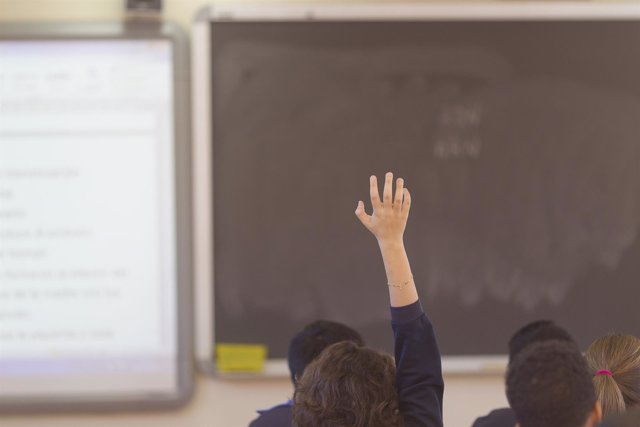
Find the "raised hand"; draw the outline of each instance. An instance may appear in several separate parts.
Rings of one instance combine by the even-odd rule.
[[[355,213],[358,218],[362,223],[377,239],[380,245],[391,243],[402,243],[403,236],[409,213],[411,202],[411,197],[408,189],[404,188],[404,181],[401,177],[396,180],[395,195],[393,191],[393,174],[389,171],[385,176],[385,180],[382,200],[380,199],[377,179],[374,175],[370,177],[370,197],[373,210],[372,215],[368,215],[365,211],[364,203],[359,200]]]
[[[418,297],[409,262],[404,245],[403,236],[407,221],[411,203],[411,198],[409,192],[404,186],[404,179],[398,178],[396,182],[395,196],[393,192],[393,174],[389,171],[385,176],[385,181],[382,201],[380,197],[376,176],[370,176],[370,196],[373,209],[372,215],[365,214],[364,203],[359,201],[355,213],[366,228],[377,238],[386,271],[391,306],[396,307],[406,306],[417,301]]]

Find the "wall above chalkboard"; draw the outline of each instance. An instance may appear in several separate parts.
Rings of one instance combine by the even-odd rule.
[[[195,106],[210,107],[196,114],[196,152],[202,159],[197,173],[198,227],[207,222],[198,258],[200,314],[210,313],[200,339],[199,360],[209,360],[214,342],[265,343],[272,358],[284,358],[289,338],[308,322],[321,318],[345,322],[361,331],[370,345],[389,350],[391,342],[383,270],[375,249],[352,213],[370,174],[392,170],[403,176],[415,199],[405,238],[421,297],[435,324],[443,354],[476,357],[506,353],[506,341],[516,328],[533,319],[552,318],[569,329],[583,346],[610,329],[640,334],[632,302],[640,296],[636,284],[640,279],[640,78],[640,8],[612,8],[621,14],[578,19],[599,8],[576,6],[574,14],[545,15],[552,5],[539,5],[539,15],[513,5],[505,7],[520,14],[469,19],[462,9],[438,20],[407,12],[406,19],[374,19],[363,5],[360,19],[348,14],[342,19],[315,14],[316,20],[278,19],[200,19],[194,29],[196,86]]]

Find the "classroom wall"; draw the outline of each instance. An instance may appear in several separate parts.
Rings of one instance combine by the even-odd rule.
[[[194,398],[187,406],[177,411],[156,413],[63,414],[49,415],[0,416],[0,424],[4,427],[66,426],[99,427],[116,425],[120,427],[169,426],[180,426],[235,427],[246,426],[253,417],[255,408],[264,408],[281,402],[291,395],[291,387],[288,379],[274,380],[220,380],[198,376]],[[0,21],[103,21],[121,19],[124,0],[0,0]],[[486,413],[493,408],[506,405],[502,376],[479,376],[447,375],[445,379],[445,422],[448,427],[468,427],[477,415]],[[164,0],[165,18],[180,24],[188,32],[192,15],[207,1],[197,0]]]

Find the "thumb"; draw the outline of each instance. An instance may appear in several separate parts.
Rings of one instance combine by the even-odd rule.
[[[370,230],[371,224],[371,216],[367,215],[364,209],[364,203],[360,200],[357,205],[357,207],[355,211],[355,214],[361,222],[366,228]]]

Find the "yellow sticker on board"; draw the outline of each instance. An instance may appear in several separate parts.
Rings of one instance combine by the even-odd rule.
[[[240,373],[247,372],[253,373],[262,371],[264,366],[267,355],[267,346],[258,344],[242,344],[220,343],[216,345],[216,361],[217,367],[220,372],[227,373],[236,372]]]

